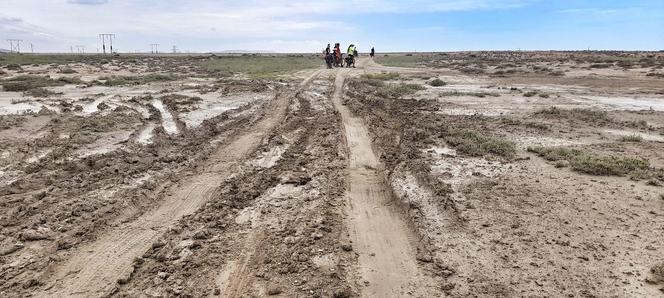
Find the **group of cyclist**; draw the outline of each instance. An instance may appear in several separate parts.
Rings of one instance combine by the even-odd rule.
[[[339,67],[351,67],[355,68],[355,58],[358,57],[358,52],[356,46],[351,43],[347,49],[345,55],[341,50],[340,43],[336,43],[332,50],[329,43],[324,51],[325,59],[326,64],[328,68]],[[370,55],[373,59],[375,53],[372,47]]]

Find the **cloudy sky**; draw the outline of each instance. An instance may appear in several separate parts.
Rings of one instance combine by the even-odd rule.
[[[150,44],[159,43],[161,52],[169,50],[176,44],[179,50],[197,52],[232,50],[264,50],[280,52],[312,52],[321,50],[327,43],[338,41],[344,44],[355,42],[363,52],[374,46],[379,51],[428,51],[538,49],[590,49],[664,50],[664,0],[381,0],[241,0],[192,0],[186,1],[164,0],[1,0],[0,5],[0,48],[10,48],[5,39],[15,38],[24,40],[23,50],[31,42],[39,52],[69,52],[72,45],[85,45],[88,52],[95,52],[100,46],[98,33],[116,33],[114,47],[123,52],[150,51]]]

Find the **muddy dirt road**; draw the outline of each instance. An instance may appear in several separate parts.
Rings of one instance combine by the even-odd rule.
[[[0,296],[7,297],[640,297],[655,297],[664,291],[664,216],[664,123],[662,75],[664,56],[656,53],[564,53],[551,52],[485,53],[398,54],[358,60],[357,69],[311,69],[313,57],[289,57],[289,64],[304,60],[302,68],[279,66],[279,57],[233,57],[236,66],[225,65],[227,57],[121,57],[54,63],[38,61],[1,67],[0,78],[0,231]]]
[[[69,261],[53,273],[53,285],[49,285],[46,292],[38,295],[43,297],[62,296],[104,296],[114,290],[116,281],[130,278],[132,262],[149,248],[159,236],[181,218],[192,213],[198,209],[212,197],[223,181],[236,172],[239,165],[248,155],[254,152],[260,143],[283,118],[289,102],[296,90],[277,95],[275,99],[265,107],[264,117],[248,128],[238,131],[236,139],[212,152],[211,156],[195,174],[167,190],[166,199],[159,203],[158,207],[133,221],[109,231],[98,240],[72,254]],[[303,88],[320,73],[315,72],[302,82],[299,88]]]

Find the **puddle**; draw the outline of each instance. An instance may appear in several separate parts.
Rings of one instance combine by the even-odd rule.
[[[33,112],[38,112],[45,105],[32,101],[28,101],[16,103],[11,102],[15,100],[23,99],[22,93],[16,92],[0,92],[0,115],[19,114]]]
[[[17,171],[6,171],[0,170],[0,186],[5,186],[9,185],[14,182],[19,178],[22,173],[23,172]]]
[[[88,103],[84,105],[83,106],[82,114],[83,114],[87,115],[92,114],[98,111],[98,105],[107,100],[113,97],[113,95],[109,96],[103,96],[96,99],[92,102]]]
[[[153,131],[156,127],[156,124],[152,123],[147,123],[141,130],[138,135],[136,141],[141,144],[145,144],[146,145],[152,143],[151,139],[153,135]]]
[[[462,158],[457,157],[453,158],[442,158],[436,161],[432,167],[432,173],[438,174],[442,174],[445,182],[449,183],[454,187],[459,186],[469,178],[478,176],[489,177],[494,177],[504,172],[507,168],[503,163],[496,161],[489,161],[482,158]]]
[[[237,95],[223,96],[218,92],[202,94],[191,92],[179,92],[175,94],[195,97],[199,97],[202,99],[192,111],[180,113],[179,118],[190,128],[197,127],[205,120],[215,117],[224,113],[224,112],[238,108],[245,104],[260,100],[266,99],[268,95],[255,93]]]
[[[176,134],[178,131],[177,126],[171,113],[167,110],[166,109],[162,101],[158,99],[154,99],[152,103],[153,106],[160,111],[162,120],[162,125],[167,134]]]
[[[80,158],[88,157],[88,156],[107,153],[115,150],[121,148],[124,142],[128,140],[131,134],[131,131],[121,131],[119,132],[114,132],[105,134],[99,139],[83,148],[76,150],[75,154]]]
[[[501,109],[483,110],[485,111],[473,109],[457,108],[452,109],[443,109],[437,112],[444,115],[457,116],[465,116],[480,115],[484,116],[493,117],[509,114],[512,112],[506,109]]]
[[[51,149],[47,149],[40,152],[36,155],[27,159],[26,160],[27,163],[34,163],[38,162],[43,158],[53,151],[52,147]]]
[[[288,146],[275,146],[271,147],[269,151],[262,153],[261,157],[255,161],[257,166],[265,168],[272,168],[281,157],[286,150]]]
[[[434,153],[439,155],[456,156],[457,154],[456,150],[448,147],[446,147],[435,146],[430,148],[422,151],[432,153]]]
[[[575,140],[556,138],[536,136],[516,136],[512,139],[517,145],[518,148],[524,150],[531,146],[556,147],[564,146],[583,145],[594,143],[599,143],[588,140]]]
[[[579,101],[586,102],[594,102],[599,103],[608,107],[619,110],[647,110],[664,111],[664,98],[631,97],[616,97],[594,96],[584,96],[577,100]]]

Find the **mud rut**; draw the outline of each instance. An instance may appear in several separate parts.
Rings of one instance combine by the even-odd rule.
[[[239,137],[228,145],[217,149],[198,174],[187,179],[180,185],[173,186],[161,205],[130,223],[115,228],[92,243],[77,250],[64,265],[56,269],[47,288],[44,292],[37,294],[38,297],[52,297],[75,296],[87,297],[108,295],[114,288],[117,280],[129,275],[132,261],[144,253],[157,238],[170,226],[184,216],[193,213],[212,197],[215,191],[223,182],[225,178],[233,174],[234,170],[242,159],[256,149],[262,140],[284,115],[289,102],[290,93],[277,97],[269,107],[265,117],[254,126],[241,133]],[[300,84],[300,89],[310,83],[321,71],[316,71]]]
[[[268,108],[265,117],[252,127],[247,128],[231,143],[216,150],[198,173],[186,179],[180,184],[171,188],[161,205],[129,223],[110,230],[96,241],[75,251],[68,260],[51,274],[45,290],[36,296],[43,297],[79,296],[84,297],[109,295],[115,289],[117,281],[130,276],[133,260],[141,255],[171,226],[183,217],[193,213],[213,197],[226,178],[232,175],[240,163],[256,150],[262,141],[284,117],[291,98],[322,73],[336,73],[332,103],[342,118],[349,160],[347,167],[346,214],[345,222],[354,250],[358,256],[356,283],[362,297],[432,297],[441,295],[435,288],[434,280],[419,268],[416,259],[417,239],[398,209],[383,175],[381,163],[373,151],[370,134],[360,118],[354,117],[342,103],[344,81],[352,72],[348,68],[334,71],[319,70],[313,73],[300,84],[297,92],[277,96]],[[255,250],[255,236],[250,235],[244,244],[245,248],[238,259],[227,263],[226,268],[219,268],[219,277],[215,281],[223,297],[233,297],[249,286],[247,277],[252,271],[248,267]],[[380,65],[367,61],[359,60],[359,68],[379,69]]]
[[[347,225],[359,256],[359,275],[368,285],[362,289],[362,296],[371,297],[400,297],[411,295],[418,297],[431,297],[436,293],[429,290],[434,284],[429,277],[421,273],[416,262],[415,237],[395,206],[391,191],[381,173],[381,164],[373,151],[369,132],[361,119],[352,115],[347,107],[342,104],[343,84],[350,70],[341,70],[336,76],[333,102],[342,117],[349,154],[349,163],[348,168],[349,182],[347,196]]]

